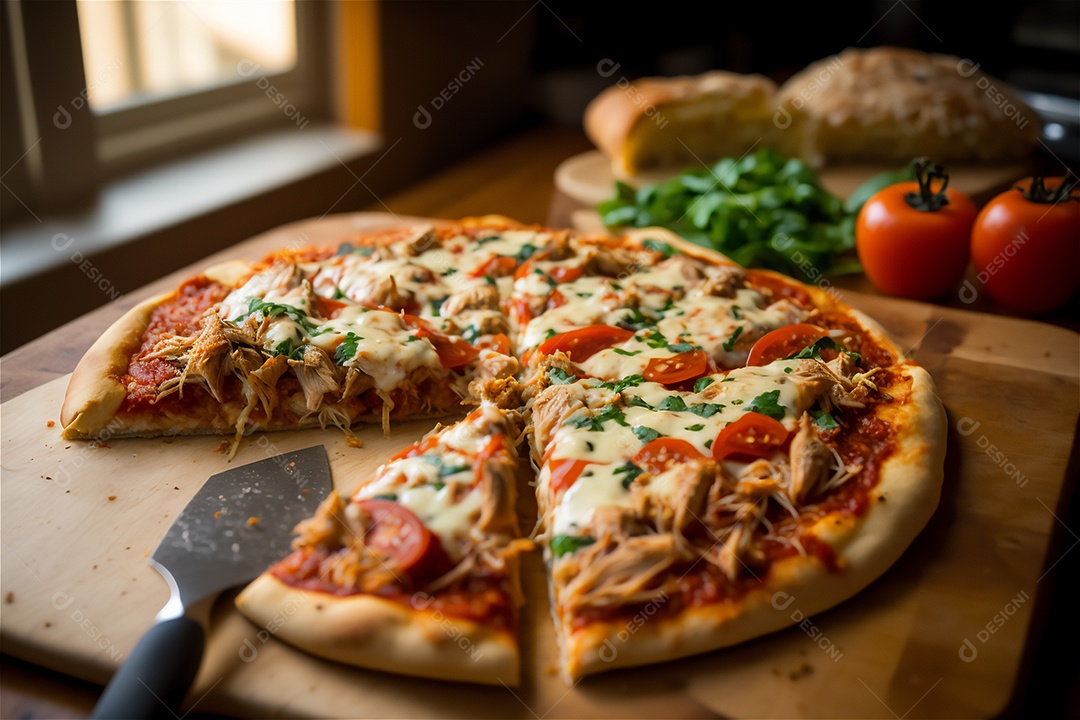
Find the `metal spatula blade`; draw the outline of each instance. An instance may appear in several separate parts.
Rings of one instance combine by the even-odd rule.
[[[149,561],[177,589],[156,619],[163,620],[176,616],[196,602],[234,586],[251,581],[288,552],[294,526],[303,519],[310,517],[332,488],[328,458],[324,446],[315,446],[228,470],[210,477],[174,522]]]
[[[183,614],[195,603],[253,579],[289,552],[294,525],[312,514],[333,488],[327,454],[323,445],[272,457],[211,476],[174,522],[148,561],[165,578],[170,588],[170,600],[156,617],[157,623],[143,637],[109,683],[91,717],[158,717],[176,710],[193,681],[201,661],[205,637],[202,625]]]

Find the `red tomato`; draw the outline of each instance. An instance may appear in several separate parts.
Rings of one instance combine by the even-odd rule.
[[[1033,184],[1033,178],[1026,178],[1015,188],[998,195],[983,208],[976,219],[971,235],[971,253],[977,279],[997,302],[1016,311],[1033,314],[1049,312],[1064,305],[1080,285],[1080,194],[1075,187],[1063,187],[1065,178],[1050,178]]]
[[[550,473],[549,486],[552,497],[572,486],[580,476],[586,466],[591,463],[587,461],[571,459],[558,459],[550,463]]]
[[[546,309],[549,310],[563,306],[568,302],[565,297],[557,288],[549,295]]]
[[[703,350],[697,349],[691,351],[683,352],[670,357],[650,359],[642,374],[646,380],[665,384],[671,384],[695,378],[705,374],[708,368],[708,354]]]
[[[435,447],[437,446],[438,442],[437,438],[431,437],[423,440],[408,447],[391,457],[391,461],[399,460],[410,457],[414,457],[426,454]]]
[[[523,328],[534,318],[527,298],[518,296],[512,299],[510,303],[511,313],[517,326]]]
[[[476,346],[479,349],[489,349],[504,355],[510,355],[510,340],[506,334],[499,333],[490,335],[482,335],[477,339]]]
[[[926,300],[940,297],[953,289],[961,279],[968,263],[970,233],[978,210],[968,195],[953,189],[946,189],[948,177],[939,166],[924,163],[916,169],[919,180],[894,184],[871,196],[858,214],[855,233],[857,253],[867,275],[874,285],[884,292],[903,297]],[[935,189],[930,186],[935,179],[941,181],[941,186]]]
[[[489,460],[496,455],[504,451],[505,447],[504,441],[502,435],[497,434],[492,436],[486,444],[477,454],[473,461],[473,471],[476,476],[475,482],[479,482],[484,467]]]
[[[401,317],[405,324],[416,329],[416,337],[427,339],[433,346],[439,358],[440,363],[444,368],[452,369],[466,365],[479,355],[479,350],[461,338],[452,338],[431,326],[428,322],[421,318],[403,313]]]
[[[703,459],[705,456],[686,440],[668,437],[654,439],[647,444],[633,457],[632,462],[639,467],[653,474],[659,474],[673,466],[693,460]]]
[[[476,278],[485,276],[496,277],[503,277],[514,273],[517,267],[517,260],[511,257],[501,256],[493,256],[470,273],[471,277]]]
[[[574,267],[568,267],[558,266],[551,269],[548,273],[552,279],[559,283],[564,283],[571,282],[579,278],[584,274],[584,270],[582,266]]]
[[[766,458],[786,441],[789,432],[779,421],[758,413],[751,412],[723,428],[718,434],[711,447],[713,458],[719,460],[731,458]]]
[[[315,309],[318,316],[329,319],[333,319],[346,307],[346,303],[336,300],[317,296],[315,302]]]
[[[531,258],[520,265],[515,272],[514,276],[515,280],[519,280],[525,277],[532,272],[533,266]]]
[[[780,328],[772,331],[759,338],[751,348],[747,362],[747,366],[764,366],[777,359],[787,358],[812,344],[827,334],[822,328],[807,324],[797,324]]]
[[[569,355],[576,362],[582,362],[601,350],[625,341],[634,336],[632,331],[608,325],[590,325],[559,334],[545,341],[538,346],[538,352],[548,355],[561,351]]]
[[[364,544],[394,570],[408,573],[413,578],[438,576],[453,566],[440,542],[411,510],[391,500],[368,499],[357,502],[359,506],[371,519],[371,526],[364,538]]]

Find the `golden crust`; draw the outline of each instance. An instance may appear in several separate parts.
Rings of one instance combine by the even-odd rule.
[[[236,599],[237,607],[258,626],[270,629],[278,638],[315,655],[357,666],[423,677],[497,685],[515,685],[519,682],[520,662],[516,639],[510,632],[429,610],[430,601],[424,593],[415,593],[410,606],[368,595],[337,596],[326,593],[296,589],[267,572],[249,585]]]
[[[176,291],[143,301],[124,314],[97,339],[80,361],[73,373],[67,389],[61,411],[60,419],[65,439],[91,439],[108,427],[125,398],[127,390],[119,378],[126,372],[131,355],[138,349],[154,308],[178,296]]]
[[[906,161],[924,154],[939,162],[991,162],[1018,159],[1028,156],[1040,136],[1041,124],[1036,114],[1002,81],[986,74],[970,60],[900,48],[882,47],[869,49],[850,48],[841,53],[815,62],[788,80],[779,90],[779,101],[800,136],[799,155],[816,165],[826,161]]]
[[[777,108],[775,83],[761,75],[744,75],[723,71],[714,71],[702,75],[667,78],[645,78],[630,82],[623,80],[602,92],[587,107],[584,118],[585,132],[603,153],[610,158],[616,176],[625,177],[653,167],[677,167],[712,162],[726,155],[740,156],[766,133],[768,146],[783,140],[770,120]]]

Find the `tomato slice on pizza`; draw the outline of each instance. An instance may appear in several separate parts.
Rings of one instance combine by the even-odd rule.
[[[522,423],[518,414],[485,402],[461,421],[432,434],[385,463],[346,500],[334,492],[312,518],[299,524],[293,552],[245,589],[236,600],[241,611],[258,624],[266,625],[286,607],[293,608],[287,623],[281,623],[275,636],[314,654],[355,665],[443,679],[516,684],[520,665],[517,634],[518,606],[522,597],[518,579],[517,554],[531,545],[519,538],[514,503],[518,459],[514,444]]]

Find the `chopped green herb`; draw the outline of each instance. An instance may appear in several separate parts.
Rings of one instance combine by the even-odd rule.
[[[731,401],[731,404],[737,406],[743,405],[745,401],[741,399],[736,399]]]
[[[581,548],[595,543],[595,537],[587,536],[555,535],[550,542],[550,550],[557,559],[567,554],[572,554]]]
[[[417,336],[408,336],[405,341],[406,343],[410,343],[415,342],[420,340],[422,339]]]
[[[488,275],[484,275],[484,280],[486,284],[492,286],[496,286],[497,288],[497,284],[496,282],[493,278]]]
[[[519,264],[523,263],[531,257],[539,248],[538,248],[530,243],[526,243],[521,248],[517,254],[514,257]]]
[[[454,267],[450,267],[441,273],[442,276],[449,276],[454,274],[458,272],[458,268]]]
[[[617,381],[602,382],[600,387],[616,392],[621,392],[628,387],[636,387],[646,380],[639,374],[634,374]]]
[[[708,403],[697,403],[692,405],[688,408],[690,412],[703,418],[709,418],[724,408],[724,404]]]
[[[603,430],[603,423],[608,420],[613,420],[620,425],[627,426],[628,424],[625,419],[625,414],[621,408],[614,404],[609,404],[592,416],[583,416],[572,418],[566,421],[565,424],[578,429],[584,428],[591,432],[599,432]]]
[[[398,496],[393,493],[385,493],[376,495],[371,499],[380,500],[384,500],[397,502]]]
[[[747,410],[758,413],[779,421],[784,418],[786,411],[784,407],[778,404],[780,390],[776,389],[761,394],[752,399],[747,406]]]
[[[462,339],[471,344],[474,344],[481,335],[477,326],[471,324],[463,329],[460,335]]]
[[[737,306],[732,306],[729,311],[730,314],[734,319],[739,320],[744,319],[742,318],[741,309]]]
[[[613,471],[614,475],[624,474],[627,476],[622,479],[621,484],[624,489],[629,489],[629,487],[636,478],[644,472],[641,468],[631,462],[627,461],[626,463]]]
[[[266,302],[257,297],[250,297],[248,304],[248,311],[231,321],[237,323],[249,316],[257,314],[262,317],[274,317],[285,315],[297,323],[307,332],[313,331],[316,327],[309,318],[306,312],[291,305]]]
[[[662,400],[657,407],[658,410],[679,412],[687,410],[687,405],[681,396],[675,395],[671,395]]]
[[[578,378],[559,367],[550,367],[547,372],[547,377],[551,384],[558,385],[572,384]]]
[[[670,257],[677,252],[669,243],[662,241],[649,238],[644,240],[642,244],[644,248],[662,253],[666,259]]]
[[[694,392],[699,393],[714,382],[716,380],[710,376],[705,376],[696,380],[693,388]]]
[[[642,407],[650,410],[654,410],[656,409],[645,401],[639,396],[629,396],[627,400],[627,405],[631,407]]]
[[[687,426],[684,430],[692,432],[697,432],[705,428],[705,424],[693,424],[695,425]]]
[[[706,448],[710,448],[713,443],[713,439],[709,439],[705,441],[704,445]]]
[[[675,344],[670,344],[666,347],[670,352],[682,353],[698,349],[699,346],[686,342],[679,342]]]
[[[343,292],[339,286],[335,286],[334,291],[332,298],[335,300],[348,299],[348,296]]]
[[[642,339],[649,347],[656,348],[666,348],[668,344],[666,337],[657,330],[650,330],[645,333]]]
[[[594,444],[590,441],[586,441],[585,444],[589,452],[593,452],[595,448],[594,449]]]
[[[430,302],[432,313],[434,317],[441,317],[441,308],[443,304],[448,298],[448,296],[437,299],[432,299]]]
[[[612,348],[614,353],[624,356],[634,356],[641,353],[641,350],[629,351],[619,348]]]
[[[634,426],[632,430],[637,437],[644,443],[646,444],[662,436],[662,434],[651,428],[644,426]]]
[[[810,409],[809,413],[815,425],[822,430],[832,430],[840,427],[838,423],[833,416],[824,410]]]
[[[829,349],[842,352],[844,348],[830,337],[826,336],[819,339],[812,344],[804,348],[787,359],[809,359],[822,360],[820,353],[822,350]]]
[[[723,344],[723,349],[727,352],[732,352],[735,344],[743,331],[743,326],[736,326],[736,328],[730,337]]]
[[[617,323],[622,327],[633,330],[640,330],[652,327],[657,323],[657,318],[644,314],[638,307],[631,307],[626,309],[628,313]]]
[[[482,238],[476,241],[477,245],[480,246],[501,239],[500,235],[491,235]]]
[[[545,331],[544,338],[546,340],[556,336],[557,332],[552,328],[550,328]]]
[[[363,338],[350,331],[336,349],[334,358],[337,365],[343,365],[355,356],[357,352],[357,345]]]

